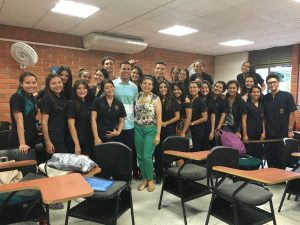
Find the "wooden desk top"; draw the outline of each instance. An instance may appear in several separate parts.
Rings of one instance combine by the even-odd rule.
[[[12,184],[0,185],[0,192],[8,192],[21,190],[28,189],[36,189],[40,190],[44,204],[53,204],[70,200],[83,197],[88,197],[93,195],[94,191],[81,175],[78,173],[73,173],[66,175],[39,179],[20,182]]]
[[[222,172],[250,180],[257,181],[266,184],[277,184],[283,182],[300,178],[300,173],[298,173],[281,169],[273,168],[269,168],[254,170],[243,170],[235,169],[227,167],[220,166],[216,166],[212,168],[216,171]]]
[[[282,139],[267,139],[265,140],[253,140],[243,141],[243,143],[247,144],[250,143],[248,144],[253,143],[266,143],[277,142],[281,142],[284,140]]]
[[[23,161],[19,161],[11,162],[13,161],[5,162],[1,162],[0,165],[0,171],[3,171],[5,169],[15,169],[20,167],[27,166],[36,165],[37,163],[37,161],[35,160],[21,160]]]
[[[295,157],[300,157],[300,152],[293,152],[291,155]]]
[[[199,161],[207,159],[207,158],[209,151],[207,150],[203,151],[191,152],[183,152],[171,150],[167,150],[163,152],[166,154],[176,156],[188,159],[197,160]]]

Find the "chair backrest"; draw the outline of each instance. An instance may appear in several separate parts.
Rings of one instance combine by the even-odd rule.
[[[293,131],[294,135],[294,137],[293,138],[299,141],[300,141],[300,132],[298,131]]]
[[[13,160],[17,161],[28,160],[36,160],[36,154],[34,149],[29,149],[29,150],[27,154],[22,154],[19,149],[3,149],[5,150],[0,150],[0,157],[7,157],[9,161]],[[27,166],[20,169],[23,175],[25,175],[30,172],[31,172],[35,173],[37,170],[36,166]]]
[[[297,166],[298,159],[290,155],[294,152],[299,152],[299,141],[295,139],[291,138],[284,138],[283,141],[284,145],[283,158],[283,162],[285,167],[289,167],[293,168],[296,166]]]
[[[9,145],[8,144],[8,139],[10,131],[11,130],[1,130],[0,133],[0,149],[8,149]]]
[[[223,146],[217,146],[213,148],[212,148],[208,155],[207,162],[207,177],[210,178],[216,178],[221,176],[221,174],[217,172],[212,169],[214,166],[223,166],[233,168],[238,168],[239,162],[239,152],[235,149],[229,147]]]
[[[169,136],[163,141],[162,146],[162,150],[163,152],[167,150],[172,150],[184,152],[188,152],[189,150],[189,140],[186,138],[185,138],[178,136]],[[169,155],[164,155],[164,160],[171,161],[179,160],[178,159],[178,157],[174,157]]]
[[[130,182],[132,175],[132,150],[124,144],[117,142],[109,142],[98,145],[94,147],[93,158],[94,162],[96,162],[101,169],[101,173],[97,176],[107,179],[111,178],[115,180]]]

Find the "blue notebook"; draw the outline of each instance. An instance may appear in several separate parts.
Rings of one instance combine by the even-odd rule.
[[[93,189],[93,190],[98,191],[106,191],[113,185],[114,181],[102,179],[100,178],[88,177],[84,179],[86,179],[86,180]]]

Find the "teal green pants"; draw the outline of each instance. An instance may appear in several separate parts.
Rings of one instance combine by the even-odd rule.
[[[156,133],[156,124],[143,126],[144,125],[135,124],[135,128],[134,137],[135,145],[137,156],[138,161],[140,168],[141,174],[143,179],[149,180],[153,180],[153,163],[152,158],[155,148],[154,140]]]

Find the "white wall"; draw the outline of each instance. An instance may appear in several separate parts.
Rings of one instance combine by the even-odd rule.
[[[230,80],[235,79],[237,74],[241,73],[241,66],[244,61],[248,60],[248,52],[243,52],[241,53],[237,53],[228,55],[216,56],[215,59],[215,69],[214,80],[215,82],[221,80],[225,81],[226,82]]]

